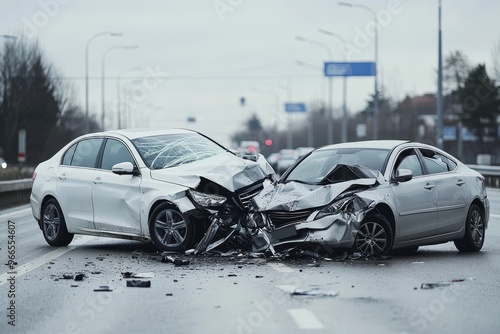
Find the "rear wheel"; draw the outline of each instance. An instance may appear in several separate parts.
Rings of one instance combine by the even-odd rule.
[[[379,255],[386,255],[391,251],[393,243],[393,234],[391,226],[385,217],[379,214],[374,214],[365,218],[365,219],[360,226],[355,239],[354,250],[368,256]]]
[[[149,225],[151,238],[154,244],[160,249],[164,251],[175,251],[184,250],[191,246],[195,233],[193,223],[176,208],[167,203],[163,203],[156,208],[151,215]]]
[[[481,210],[477,205],[473,204],[469,209],[465,226],[465,233],[463,239],[454,241],[456,247],[459,251],[464,252],[476,252],[480,251],[482,247],[484,242],[485,230],[484,219],[483,214]]]
[[[44,205],[42,211],[42,221],[41,226],[44,237],[48,244],[52,246],[67,246],[72,240],[74,235],[72,233],[68,233],[64,217],[61,209],[58,203],[55,199],[49,199]]]

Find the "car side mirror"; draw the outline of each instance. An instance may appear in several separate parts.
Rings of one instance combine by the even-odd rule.
[[[112,166],[112,172],[119,175],[139,175],[138,169],[130,162],[121,162],[123,163],[119,163]]]
[[[413,175],[411,170],[407,169],[399,169],[395,171],[394,177],[395,181],[400,182],[406,182],[410,180],[411,180]]]

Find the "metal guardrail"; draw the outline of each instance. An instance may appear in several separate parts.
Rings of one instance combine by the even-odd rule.
[[[484,176],[486,186],[491,187],[499,188],[500,186],[500,166],[475,165],[473,165],[469,164],[468,167],[480,173]]]
[[[6,207],[29,203],[29,198],[33,182],[34,181],[30,178],[26,179],[15,180],[5,181],[0,181],[0,208],[6,208]]]
[[[0,208],[15,205],[28,203],[33,181],[30,177],[26,179],[6,181],[0,181]],[[485,177],[486,186],[500,188],[500,166],[475,165],[469,164],[468,167],[479,172]]]

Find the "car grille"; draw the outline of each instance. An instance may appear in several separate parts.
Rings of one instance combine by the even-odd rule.
[[[263,188],[263,183],[259,181],[259,182],[249,186],[246,188],[242,189],[238,196],[241,202],[245,208],[249,208],[249,206],[251,199],[259,193]]]
[[[273,225],[277,228],[286,225],[297,223],[304,221],[309,217],[313,210],[302,210],[298,211],[271,211],[266,213],[268,218],[270,219]]]

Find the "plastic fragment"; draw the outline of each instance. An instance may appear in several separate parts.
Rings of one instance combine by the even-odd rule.
[[[154,273],[150,272],[148,273],[143,273],[131,274],[130,277],[133,278],[153,278],[155,276]]]
[[[128,280],[126,284],[127,287],[147,287],[147,288],[151,287],[151,281],[149,280]]]
[[[108,286],[98,286],[100,287],[95,289],[92,291],[99,292],[110,292],[114,290],[112,289]]]
[[[77,273],[76,275],[75,273],[74,280],[77,281],[83,281],[83,279],[85,276],[85,274],[83,273]]]

